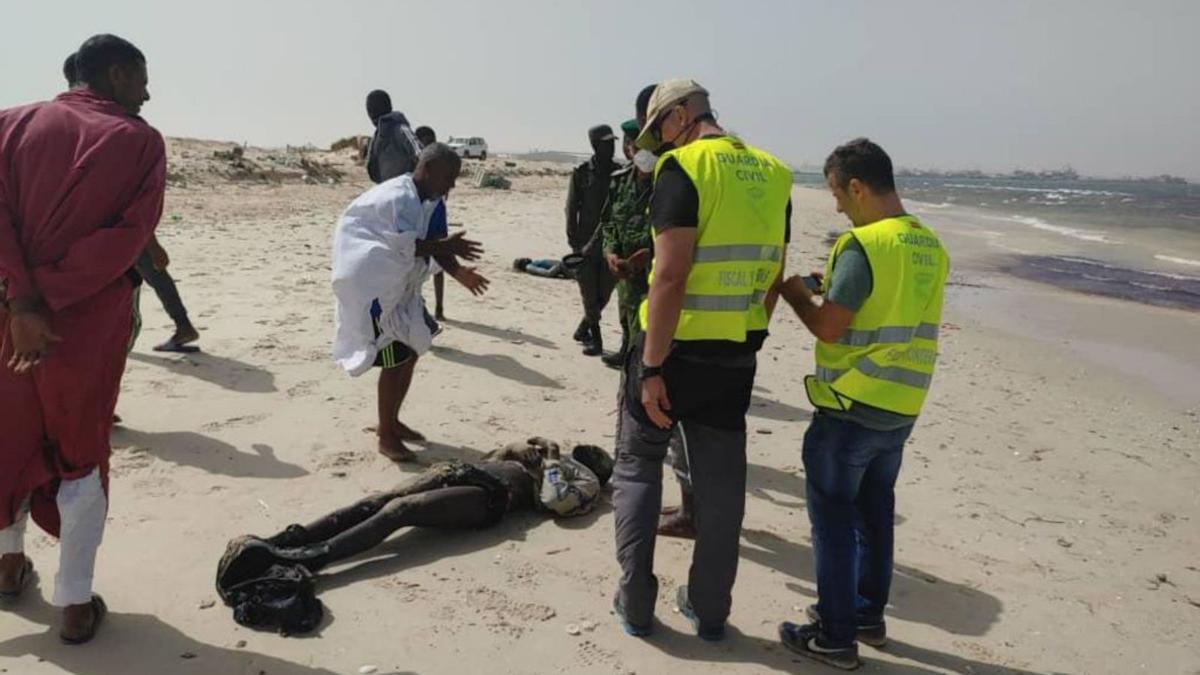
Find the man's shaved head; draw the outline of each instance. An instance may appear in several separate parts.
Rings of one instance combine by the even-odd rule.
[[[412,177],[425,199],[439,199],[445,197],[454,187],[462,165],[462,159],[454,150],[444,143],[434,143],[421,150],[417,167]]]

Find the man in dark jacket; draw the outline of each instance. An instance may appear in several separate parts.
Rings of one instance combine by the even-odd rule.
[[[607,268],[603,255],[601,242],[594,235],[600,223],[601,212],[607,199],[611,174],[616,167],[613,160],[616,136],[608,125],[598,125],[589,130],[588,135],[594,153],[591,158],[574,169],[571,177],[566,208],[566,227],[568,242],[573,252],[585,256],[575,271],[583,299],[584,317],[574,334],[574,340],[585,344],[584,355],[599,356],[603,351],[600,327],[601,314],[613,291],[615,280]]]

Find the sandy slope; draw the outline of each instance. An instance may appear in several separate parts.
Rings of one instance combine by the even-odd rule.
[[[752,415],[748,506],[730,641],[714,646],[695,639],[668,602],[687,571],[690,545],[666,539],[659,546],[662,630],[651,641],[629,639],[616,628],[608,609],[616,575],[610,509],[560,523],[522,515],[486,532],[402,534],[371,556],[331,570],[320,583],[329,618],[318,634],[302,640],[248,631],[235,624],[212,590],[216,562],[230,536],[273,532],[398,481],[407,473],[377,455],[364,427],[373,422],[374,380],[344,376],[327,357],[332,323],[328,270],[330,230],[340,210],[366,183],[347,155],[313,154],[348,173],[344,182],[305,184],[293,173],[279,186],[229,174],[227,163],[210,159],[217,144],[172,142],[173,185],[160,234],[175,260],[172,269],[203,336],[204,353],[187,357],[155,355],[148,347],[170,330],[154,296],[143,298],[148,328],[128,367],[115,446],[112,510],[96,583],[113,611],[99,641],[85,649],[60,647],[51,628],[56,616],[44,601],[55,565],[53,544],[40,534],[31,538],[31,554],[47,578],[13,613],[0,614],[0,668],[12,673],[352,673],[374,664],[380,673],[549,672],[613,673],[814,671],[775,644],[775,626],[813,600],[815,588],[798,447],[810,411],[801,382],[811,367],[811,340],[794,316],[779,316],[763,355]],[[899,489],[898,564],[889,629],[895,641],[884,653],[864,648],[868,673],[1200,672],[1200,507],[1196,495],[1200,441],[1195,403],[1167,398],[1151,387],[1074,353],[1060,339],[1021,338],[986,321],[1000,293],[1025,293],[1023,302],[1083,303],[1194,342],[1198,317],[1018,286],[960,269],[946,318],[944,355],[927,412],[913,435]],[[569,336],[579,316],[576,287],[510,272],[513,257],[561,254],[564,177],[555,165],[504,167],[515,174],[511,192],[461,187],[450,201],[450,218],[484,241],[492,293],[477,301],[455,286],[448,290],[449,326],[420,370],[403,418],[432,438],[423,459],[473,458],[500,444],[532,434],[611,445],[616,374],[580,354]],[[825,230],[842,224],[827,195],[798,188],[791,259],[807,269],[822,264]],[[617,343],[615,312],[605,317],[611,344]]]

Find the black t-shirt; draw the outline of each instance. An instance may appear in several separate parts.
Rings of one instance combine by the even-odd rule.
[[[660,170],[655,182],[650,208],[651,223],[656,233],[679,227],[698,227],[699,217],[699,196],[694,184],[688,175],[674,159],[668,159]],[[722,356],[756,352],[760,350],[768,334],[766,330],[748,332],[746,341],[742,343],[722,340],[677,341],[672,348],[673,352],[701,357],[708,355]],[[792,205],[790,198],[785,209],[785,243],[790,242]]]

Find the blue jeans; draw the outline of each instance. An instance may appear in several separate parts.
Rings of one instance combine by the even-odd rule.
[[[803,462],[806,473],[807,507],[812,528],[818,591],[818,610],[821,617],[823,642],[829,647],[849,647],[855,640],[857,624],[880,622],[888,599],[893,568],[894,487],[901,465],[903,447],[912,430],[912,425],[893,431],[877,431],[817,412],[806,432],[803,445]]]

